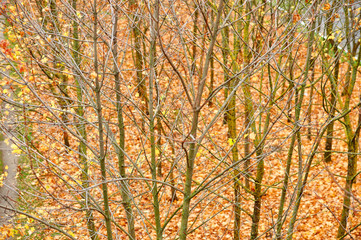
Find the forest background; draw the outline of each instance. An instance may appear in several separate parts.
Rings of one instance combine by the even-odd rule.
[[[359,138],[361,127],[360,32],[361,4],[352,0],[276,0],[194,1],[78,0],[11,0],[1,4],[5,39],[0,42],[0,69],[1,129],[7,142],[19,159],[16,182],[17,199],[10,199],[12,205],[0,207],[16,214],[11,220],[1,227],[0,237],[22,239],[257,239],[361,239],[360,168],[357,164],[359,156]],[[1,166],[1,181],[8,177],[6,166]]]

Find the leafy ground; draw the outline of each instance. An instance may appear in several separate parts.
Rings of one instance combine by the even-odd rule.
[[[81,195],[86,189],[96,203],[102,203],[101,175],[97,158],[99,142],[98,121],[93,102],[93,89],[87,85],[82,86],[87,137],[88,151],[86,156],[89,167],[89,189],[84,187],[83,168],[79,159],[79,142],[76,125],[79,121],[78,104],[77,80],[67,65],[57,67],[51,60],[51,54],[43,55],[42,50],[49,53],[52,49],[46,41],[54,41],[28,33],[20,40],[15,40],[21,33],[9,28],[9,42],[1,43],[2,51],[14,62],[26,84],[8,79],[2,81],[2,86],[9,85],[14,88],[2,88],[2,94],[21,104],[25,102],[30,109],[15,108],[19,120],[23,125],[18,130],[20,136],[14,147],[14,154],[23,153],[18,170],[19,197],[18,210],[24,213],[17,216],[10,225],[2,227],[2,237],[14,235],[17,239],[65,239],[62,235],[50,228],[55,226],[76,239],[87,239],[86,218],[82,206]],[[233,227],[234,191],[233,186],[234,174],[230,152],[231,148],[237,145],[240,157],[244,156],[245,138],[249,139],[252,148],[260,135],[259,130],[246,133],[245,104],[244,94],[240,88],[237,92],[237,141],[229,137],[228,126],[224,123],[223,114],[215,118],[225,100],[224,91],[219,91],[212,100],[212,104],[204,105],[200,117],[199,133],[204,133],[207,125],[215,119],[214,125],[209,129],[197,155],[194,170],[193,190],[204,187],[192,200],[191,207],[189,239],[233,239]],[[261,155],[264,159],[263,195],[259,230],[261,239],[273,239],[288,151],[294,127],[294,89],[283,94],[290,84],[275,71],[267,69],[261,61],[255,60],[249,79],[251,99],[254,104],[254,125],[260,128],[265,125],[265,111],[270,108],[271,127],[265,141],[264,151]],[[187,102],[182,86],[169,63],[159,56],[161,60],[157,77],[161,121],[163,129],[156,127],[157,141],[156,158],[162,162],[162,172],[156,179],[167,184],[158,184],[162,224],[174,214],[164,230],[164,239],[173,239],[178,235],[185,178],[186,160],[184,147],[188,147],[187,137],[191,124],[192,109]],[[153,200],[148,182],[151,178],[150,164],[151,150],[148,115],[145,110],[145,103],[138,91],[135,71],[128,71],[134,68],[132,52],[125,41],[118,44],[124,50],[121,87],[125,130],[126,173],[130,178],[128,184],[134,200],[136,233],[139,239],[155,238]],[[299,212],[294,234],[294,239],[330,239],[335,237],[343,201],[343,190],[347,168],[347,147],[343,125],[339,122],[335,124],[333,161],[327,164],[323,160],[324,138],[313,161]],[[314,82],[307,82],[301,117],[301,148],[294,151],[285,211],[290,217],[298,176],[298,167],[303,167],[328,116],[323,107],[324,74],[318,48],[314,47],[316,61],[314,72]],[[112,144],[118,137],[115,83],[110,73],[102,72],[104,88],[101,97],[106,133],[106,160],[109,183],[110,208],[117,226],[113,225],[114,232],[120,240],[127,237],[119,228],[127,228],[127,223],[121,199],[116,150]],[[273,69],[286,64],[288,54],[298,61],[293,72],[295,79],[301,79],[304,73],[308,38],[304,33],[305,29],[300,27],[290,51],[276,49],[274,55],[282,64],[271,62]],[[241,239],[247,239],[250,234],[254,184],[249,189],[241,188]],[[181,66],[186,65],[180,39],[173,38],[172,31],[177,32],[170,27],[162,31],[162,39],[172,59]],[[84,43],[82,67],[87,80],[92,81],[98,76],[93,74],[91,45]],[[350,227],[357,227],[360,221],[358,195],[361,186],[358,179],[353,187],[352,213],[349,219]],[[57,68],[66,78],[67,95],[59,100],[64,82],[62,78],[48,79],[45,70]],[[105,239],[106,231],[101,213],[94,211],[95,224],[101,238]],[[224,79],[224,69],[216,62],[214,72],[214,86],[222,86]],[[267,96],[271,96],[269,79],[279,80],[275,103],[270,107]],[[357,95],[361,90],[361,80],[357,79],[350,106],[356,106],[359,100]],[[120,23],[120,39],[127,39],[128,20],[124,17]],[[254,154],[250,159],[249,173],[255,177],[259,157]],[[213,55],[222,62],[221,33]],[[339,87],[343,87],[347,66],[345,61],[341,66]],[[353,125],[357,123],[358,109],[353,109],[350,114]],[[70,135],[68,147],[64,143],[64,132],[75,133]],[[99,50],[100,62],[107,58],[106,51]],[[351,232],[357,238],[361,238],[361,229],[357,228]],[[203,57],[196,60],[197,70],[202,67]],[[177,200],[172,197],[171,186],[177,190]],[[172,26],[172,18],[165,19],[165,26]],[[207,97],[211,93],[210,86],[202,96]],[[71,32],[65,31],[62,36],[66,40]],[[187,24],[187,19],[180,18],[180,25]],[[240,181],[244,184],[246,175],[240,174]],[[289,222],[288,216],[283,228],[285,233]],[[180,75],[186,76],[187,72],[180,67]],[[104,11],[104,21],[110,21],[106,11]],[[61,24],[68,28],[66,16]],[[28,59],[37,59],[37,63],[30,64]],[[279,28],[278,33],[282,36],[284,29]],[[322,45],[322,39],[317,39],[317,45]],[[71,100],[67,105],[63,103],[64,99]],[[307,112],[312,101],[312,112]],[[193,77],[199,80],[200,72]],[[180,10],[187,7],[179,4]],[[64,125],[64,114],[68,117]],[[99,45],[105,49],[107,44]],[[201,37],[197,44],[202,44]],[[4,115],[10,114],[5,110]]]

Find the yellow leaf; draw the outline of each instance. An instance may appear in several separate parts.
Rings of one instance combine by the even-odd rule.
[[[9,237],[10,235],[10,237],[14,237],[15,231],[14,229],[10,229]]]
[[[70,236],[75,237],[75,234],[73,232],[69,231],[68,230],[69,235],[72,235]]]
[[[228,141],[229,145],[232,146],[234,145],[235,141],[235,139],[229,138]]]
[[[20,149],[15,149],[11,152],[14,154],[21,154],[22,152],[22,150]]]
[[[335,38],[334,34],[331,35],[327,38],[330,40],[336,39]]]

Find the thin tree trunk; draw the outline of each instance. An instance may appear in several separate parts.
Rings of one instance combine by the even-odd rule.
[[[82,173],[81,177],[82,185],[83,189],[89,189],[89,175],[87,157],[87,147],[86,145],[87,137],[84,112],[82,87],[80,83],[80,77],[75,77],[76,84],[77,100],[77,106],[76,112],[78,116],[78,122],[76,125],[77,130],[81,138],[78,146],[79,152],[79,156],[80,164],[82,168]],[[72,54],[77,68],[79,68],[81,60],[79,54],[80,50],[79,39],[79,25],[77,21],[77,16],[78,15],[74,14],[74,19],[72,23],[73,33],[73,49]],[[95,228],[94,217],[92,212],[87,205],[89,203],[88,194],[90,193],[84,193],[82,196],[84,200],[83,207],[87,209],[86,212],[87,226],[90,237],[93,240],[98,240],[99,238],[97,232]],[[77,12],[77,0],[72,0],[72,6],[75,13]]]
[[[335,66],[333,70],[333,75],[331,72],[328,76],[330,82],[331,90],[330,107],[329,114],[334,118],[336,107],[336,101],[338,77],[339,73],[340,65],[340,51],[337,46],[336,42],[330,37],[327,38],[328,47],[333,51],[334,58],[336,58],[335,62]],[[325,162],[328,163],[332,161],[331,157],[333,146],[333,141],[334,121],[327,128],[325,148],[324,157]],[[327,36],[331,36],[333,33],[333,27],[334,23],[332,19],[333,11],[329,10],[331,11],[327,14],[326,20],[327,18],[326,29]],[[336,8],[337,1],[334,0],[332,9]]]
[[[258,231],[261,214],[262,198],[263,195],[262,190],[262,182],[264,174],[264,155],[263,157],[264,142],[262,142],[262,138],[266,137],[269,130],[270,120],[270,115],[271,117],[270,110],[273,103],[273,93],[270,101],[270,105],[264,125],[263,132],[260,128],[260,134],[256,138],[254,142],[257,149],[256,153],[258,161],[257,164],[257,169],[255,183],[255,189],[253,193],[254,199],[255,200],[253,208],[252,222],[251,231],[251,235],[250,239],[253,240],[258,238]]]
[[[253,213],[252,218],[251,235],[250,239],[252,240],[257,239],[258,235],[258,231],[260,218],[261,214],[261,207],[262,201],[261,196],[262,198],[261,190],[262,192],[262,182],[264,174],[264,157],[262,156],[262,152],[261,152],[257,154],[257,157],[260,157],[257,164],[257,170],[255,182],[255,189],[253,193],[254,199]]]
[[[344,190],[344,195],[343,206],[337,237],[338,239],[342,238],[345,234],[347,226],[347,222],[351,206],[351,199],[353,182],[354,184],[357,170],[357,156],[358,150],[360,129],[361,123],[361,107],[359,107],[359,116],[356,130],[353,133],[351,119],[349,114],[345,116],[344,121],[344,125],[346,129],[347,142],[348,146],[348,164],[346,180],[346,184]],[[346,80],[346,84],[349,86],[346,92],[344,110],[345,111],[349,110],[349,106],[351,97],[356,80],[357,76],[357,69],[359,64],[359,60],[357,60],[357,64],[352,65],[352,72],[351,79]]]
[[[231,149],[232,157],[232,163],[239,163],[239,156],[237,140],[237,116],[236,105],[237,93],[235,92],[231,98],[227,107],[228,136],[231,140],[230,143],[232,143]],[[239,240],[241,235],[240,233],[241,217],[241,182],[240,178],[241,172],[238,164],[234,166],[233,175],[234,181],[233,185],[234,193],[234,219],[233,240]],[[228,54],[231,56],[231,65],[233,73],[239,72],[239,66],[237,60],[241,49],[239,35],[234,33],[233,45],[234,45],[233,51]],[[232,93],[239,82],[239,78],[232,78],[228,84],[230,93],[231,91]],[[237,31],[241,31],[241,23],[242,22],[238,21],[236,27]],[[242,13],[235,13],[234,19],[238,19],[241,18]],[[227,45],[230,42],[227,40]],[[230,49],[229,45],[226,47]]]
[[[54,51],[54,67],[57,71],[57,73],[60,73],[59,76],[61,83],[59,84],[59,88],[60,88],[62,93],[67,97],[67,88],[68,84],[67,80],[67,76],[61,73],[63,69],[59,63],[60,63],[56,53]],[[58,13],[56,4],[55,0],[50,0],[50,6],[54,30],[54,32],[56,32],[60,31],[58,17]],[[61,115],[61,117],[62,121],[65,125],[69,123],[69,120],[67,114],[65,113],[67,108],[67,101],[63,98],[65,97],[59,97],[58,103],[63,111]],[[63,140],[64,144],[68,149],[70,146],[69,139],[69,135],[67,131],[64,127],[62,127],[63,135]],[[55,90],[52,85],[51,87],[50,87],[52,91],[53,91],[55,96]]]
[[[226,99],[228,98],[229,86],[230,86],[229,79],[228,59],[230,54],[229,37],[229,27],[226,25],[222,30],[222,51],[223,63],[224,83],[224,99]],[[228,115],[228,107],[227,105],[224,115],[223,120],[223,124],[225,124],[229,121],[227,121]],[[225,15],[227,15],[228,11],[226,6],[225,11]]]
[[[264,173],[264,158],[265,158],[263,150],[264,148],[264,143],[263,139],[267,136],[269,130],[271,113],[270,114],[270,110],[274,103],[274,91],[272,81],[270,64],[268,64],[268,76],[270,87],[271,95],[268,101],[269,106],[267,111],[267,115],[263,125],[259,124],[258,136],[255,137],[254,144],[256,149],[257,163],[257,169],[255,181],[255,189],[252,194],[253,194],[255,202],[254,201],[252,220],[251,230],[251,234],[250,239],[258,239],[258,231],[261,214],[262,201],[262,197],[264,193],[262,193],[262,184]],[[262,121],[262,114],[260,114],[259,118],[260,124]],[[262,87],[262,78],[260,84],[260,90]],[[260,102],[262,102],[262,94],[260,97]],[[253,116],[254,118],[257,116]]]
[[[99,146],[99,154],[98,159],[100,163],[102,184],[101,183],[102,188],[104,208],[104,215],[108,240],[112,240],[113,238],[112,234],[111,219],[111,214],[109,206],[109,202],[107,180],[106,166],[105,159],[106,161],[105,148],[104,136],[103,121],[102,111],[101,94],[101,88],[99,76],[98,55],[97,50],[98,32],[97,34],[98,29],[97,4],[97,0],[94,0],[93,4],[94,10],[93,8],[94,27],[93,32],[94,50],[93,48],[94,54],[94,71],[96,75],[95,80],[96,109],[98,121]]]
[[[199,11],[197,2],[195,0],[195,10],[194,17],[192,34],[193,34],[192,55],[192,62],[191,71],[191,75],[195,75],[194,74],[196,70],[196,66],[197,50],[197,39],[196,35],[197,35],[198,28],[197,24],[198,24]]]
[[[136,74],[136,78],[137,88],[139,95],[143,100],[145,105],[144,109],[147,114],[149,109],[148,104],[149,102],[148,97],[147,90],[145,82],[145,79],[143,75],[143,56],[141,48],[142,39],[142,34],[140,28],[140,20],[137,14],[132,14],[130,17],[131,21],[132,31],[134,40],[133,57],[135,66]],[[136,0],[129,0],[129,6],[132,13],[138,6],[138,4]]]
[[[236,120],[236,94],[234,94],[229,101],[227,113],[228,113],[227,121],[228,125],[228,134],[232,144],[231,148],[232,156],[232,163],[238,163],[239,161],[238,150],[236,141],[237,137]],[[240,217],[241,213],[240,204],[241,197],[240,188],[240,171],[236,165],[233,172],[234,182],[234,198],[235,196],[234,211],[234,239],[240,239]],[[234,79],[230,82],[231,90],[235,87],[236,79]]]
[[[316,20],[313,19],[308,37],[309,41],[307,47],[307,55],[305,68],[304,72],[304,76],[300,85],[301,85],[300,93],[298,103],[295,110],[301,112],[302,105],[306,84],[308,78],[308,74],[311,67],[312,61],[311,63],[312,57],[311,58],[313,46],[315,33],[316,24]],[[293,236],[293,231],[297,216],[298,210],[300,205],[304,187],[302,180],[303,175],[302,168],[300,168],[300,164],[302,163],[302,159],[299,155],[300,160],[299,161],[299,175],[298,179],[297,188],[296,201],[294,206],[293,211],[289,225],[288,231],[287,240],[291,240]],[[318,7],[317,2],[314,2],[313,5],[314,12],[316,12]],[[300,135],[297,140],[300,141]],[[299,134],[298,130],[295,134]],[[298,145],[302,144],[299,141]],[[301,154],[300,152],[297,154]]]
[[[310,141],[312,137],[312,135],[311,122],[312,121],[311,119],[313,103],[314,88],[313,84],[315,75],[315,63],[316,59],[312,59],[312,73],[310,81],[310,101],[307,113],[307,119],[308,125],[307,136]]]
[[[124,155],[125,147],[125,134],[124,127],[123,112],[121,100],[120,78],[120,74],[118,66],[118,50],[117,46],[118,42],[118,4],[117,0],[113,6],[114,15],[113,30],[113,46],[112,50],[114,61],[114,67],[113,69],[115,85],[116,97],[116,103],[118,123],[119,137],[119,148],[121,148],[117,151],[118,159],[118,163],[119,173],[122,179],[127,177],[125,170],[125,153]],[[131,202],[132,202],[131,192],[130,192],[127,181],[121,181],[121,193],[123,201],[123,205],[125,212],[127,220],[128,226],[129,240],[136,240],[135,232],[133,211]]]
[[[334,117],[336,108],[336,100],[337,82],[340,64],[338,58],[335,67],[334,77],[333,75],[332,77],[333,79],[331,83],[331,97],[330,102],[331,108],[329,114],[333,117]],[[332,122],[328,127],[327,129],[326,138],[325,148],[324,157],[325,162],[330,163],[332,160],[331,156],[333,147],[333,138],[334,126],[334,122]]]
[[[291,142],[288,151],[286,163],[286,167],[283,182],[282,191],[281,195],[279,208],[278,212],[277,225],[276,238],[277,240],[281,240],[283,238],[282,237],[281,233],[283,224],[285,220],[283,218],[283,213],[286,197],[288,187],[290,172],[291,165],[295,142],[296,140],[296,134],[294,133],[291,139]],[[296,111],[296,120],[299,115],[299,111]],[[299,131],[299,129],[295,129],[295,131]]]
[[[224,3],[223,0],[220,0],[218,11],[212,34],[211,39],[210,45],[207,54],[203,70],[202,77],[199,82],[199,85],[197,93],[196,98],[193,104],[192,127],[189,136],[191,136],[192,140],[190,144],[188,156],[186,160],[186,176],[184,191],[184,195],[182,207],[183,207],[181,223],[179,234],[179,240],[186,240],[188,231],[188,221],[190,213],[190,203],[192,196],[191,186],[193,178],[193,173],[196,154],[198,149],[196,141],[197,137],[197,132],[201,102],[209,67],[210,59],[212,57],[213,49],[219,29],[219,25]]]
[[[357,154],[356,154],[358,150],[358,139],[357,137],[353,135],[350,140],[349,138],[348,141],[348,164],[346,180],[346,184],[344,189],[343,210],[342,208],[341,218],[339,224],[337,236],[337,240],[343,238],[346,232],[347,226],[347,222],[351,206],[351,202],[352,188],[354,181],[355,183],[355,178],[357,170]]]
[[[290,145],[288,151],[286,163],[286,167],[284,176],[282,189],[279,208],[278,213],[277,223],[276,238],[278,240],[280,240],[282,237],[281,233],[283,224],[284,224],[285,219],[283,215],[284,206],[286,201],[286,195],[287,193],[291,167],[294,148],[295,143],[297,138],[299,134],[300,128],[298,124],[300,118],[305,89],[304,85],[300,91],[296,86],[295,91],[295,101],[296,105],[294,123],[294,132],[291,139]],[[310,61],[314,61],[311,58]],[[302,143],[297,143],[300,144]]]
[[[159,0],[155,0],[153,7],[153,13],[150,13],[151,23],[151,27],[150,31],[151,35],[150,55],[149,66],[150,70],[149,85],[149,122],[150,134],[151,156],[151,172],[153,181],[152,184],[152,189],[153,205],[154,213],[156,228],[155,227],[157,239],[158,240],[162,239],[162,230],[160,216],[160,211],[158,191],[157,182],[157,161],[156,152],[155,129],[155,124],[156,116],[154,112],[153,105],[153,98],[154,84],[156,80],[156,71],[155,67],[156,51],[156,42],[158,31],[159,9]]]
[[[209,90],[210,94],[213,92],[214,88],[214,54],[212,54],[212,56],[210,60],[210,83]],[[211,9],[210,16],[211,22],[215,21],[214,20],[214,15],[212,10]],[[214,102],[213,98],[211,98],[208,103],[209,107],[212,107],[213,105],[213,100]]]
[[[175,150],[173,142],[171,144],[172,157],[171,155],[172,162],[171,160],[170,178],[170,181],[172,186],[175,186],[174,167],[175,169]],[[177,193],[176,189],[172,187],[171,190],[171,201],[173,202],[177,200],[178,200]]]
[[[229,79],[228,59],[231,55],[232,68],[233,72],[238,72],[238,67],[236,61],[236,57],[239,51],[239,41],[235,35],[235,49],[231,54],[229,42],[229,28],[227,25],[222,31],[222,51],[223,63],[224,79],[226,86],[224,94],[225,99],[227,99],[229,90],[231,93],[234,87],[236,87],[238,78]],[[232,158],[232,162],[239,162],[238,150],[236,140],[237,136],[236,121],[236,94],[234,94],[227,105],[226,110],[223,121],[227,122],[228,128],[228,137],[230,140]],[[237,165],[236,167],[235,165],[233,173],[234,182],[233,186],[234,192],[234,218],[233,239],[240,239],[240,217],[241,213],[240,204],[240,199],[241,197],[239,180],[240,172]],[[226,15],[228,14],[227,7],[224,14]]]
[[[287,79],[289,85],[288,89],[293,89],[294,87],[294,68],[295,60],[293,57],[292,46],[295,39],[295,31],[290,25],[291,29],[287,29],[288,33],[288,37],[286,43],[287,48],[289,52],[287,62],[288,60],[289,79]],[[294,11],[296,11],[291,7],[295,6],[295,1],[293,0],[289,2],[288,9],[288,22],[293,22]],[[291,123],[291,114],[292,116],[291,109],[291,101],[292,91],[290,91],[289,96],[289,100],[287,103],[287,112],[288,110],[287,117],[288,115],[287,121]]]
[[[162,145],[162,137],[161,139],[162,131],[162,126],[161,119],[158,115],[156,123],[157,127],[158,138],[156,142],[156,149],[158,149],[159,154],[158,167],[157,165],[158,176],[162,177],[163,173],[162,172],[162,151],[161,153]]]
[[[212,93],[214,89],[214,58],[212,55],[210,62],[210,81],[209,92]],[[213,100],[214,102],[213,98],[209,100],[208,106],[211,107],[213,106]]]

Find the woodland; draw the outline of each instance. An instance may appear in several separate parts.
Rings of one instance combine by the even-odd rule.
[[[313,239],[361,239],[361,167],[357,165],[360,153],[361,109],[361,2],[349,0],[61,0],[9,0],[0,2],[1,37],[0,46],[0,127],[3,141],[17,158],[14,197],[8,198],[9,204],[0,204],[0,208],[13,215],[10,220],[0,223],[0,239],[89,239],[94,240],[139,239],[212,239],[238,240],[243,239]],[[9,169],[0,156],[0,187],[5,187]]]

